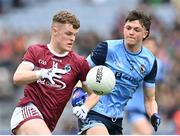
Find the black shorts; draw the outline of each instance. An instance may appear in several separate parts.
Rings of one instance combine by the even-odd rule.
[[[79,132],[78,134],[84,134],[84,132],[90,128],[95,126],[102,125],[104,126],[105,125],[108,130],[109,134],[112,135],[120,135],[124,134],[122,132],[123,129],[122,126],[122,122],[123,118],[120,118],[114,119],[101,114],[91,110],[88,114],[86,119],[82,121],[80,120],[78,120]]]

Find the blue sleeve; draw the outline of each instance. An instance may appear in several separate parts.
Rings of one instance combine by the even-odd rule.
[[[155,58],[153,66],[149,74],[144,77],[144,81],[150,83],[155,83],[155,80],[157,72],[157,62]]]
[[[91,60],[95,63],[93,64],[99,65],[103,65],[105,62],[107,54],[108,46],[107,47],[107,42],[101,42],[98,44],[97,45],[93,50],[93,53],[92,51],[90,58],[91,56]]]

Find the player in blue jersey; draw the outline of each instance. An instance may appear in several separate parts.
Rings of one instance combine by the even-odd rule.
[[[127,104],[128,100],[132,98],[133,94],[142,84],[143,81],[145,85],[145,105],[148,116],[151,118],[151,123],[156,132],[160,123],[160,118],[158,114],[158,109],[157,104],[155,98],[155,80],[157,69],[157,62],[155,56],[147,49],[142,46],[142,42],[148,37],[150,32],[151,18],[143,13],[139,11],[133,10],[128,15],[125,21],[123,31],[124,35],[124,39],[114,40],[109,40],[101,42],[97,45],[91,54],[87,59],[90,66],[93,67],[97,65],[104,65],[110,68],[114,72],[116,79],[116,84],[114,88],[110,94],[102,96],[94,107],[88,109],[85,105],[86,103],[80,106],[73,107],[73,112],[79,119],[79,134],[96,135],[100,134],[103,135],[109,135],[107,134],[115,135],[122,134],[122,124],[124,108]]]
[[[132,133],[137,135],[141,134],[146,135],[151,135],[153,132],[152,128],[148,120],[148,115],[146,114],[144,104],[141,103],[144,103],[144,97],[143,88],[141,85],[134,94],[132,99],[128,101],[128,103],[125,109],[127,112],[128,122],[131,123],[133,129]],[[150,37],[143,42],[143,46],[147,48],[156,56],[157,52],[157,47],[158,45],[156,40],[154,37]],[[156,83],[162,82],[162,81],[164,78],[164,69],[161,60],[157,59],[157,64],[158,68],[156,78]]]

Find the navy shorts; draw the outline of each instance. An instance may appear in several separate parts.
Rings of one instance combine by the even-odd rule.
[[[78,134],[85,134],[86,131],[90,128],[95,126],[99,126],[101,125],[106,127],[107,128],[110,135],[120,135],[124,134],[122,132],[123,128],[122,127],[122,122],[123,118],[121,118],[113,119],[104,115],[103,115],[91,110],[88,114],[86,119],[82,121],[83,120],[78,120],[79,131]]]

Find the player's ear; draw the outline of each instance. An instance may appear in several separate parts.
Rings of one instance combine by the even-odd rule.
[[[149,31],[145,31],[145,36],[143,37],[147,37],[149,33]]]
[[[145,31],[143,37],[143,39],[147,37],[149,32],[147,31]]]
[[[51,27],[52,34],[55,35],[56,35],[57,31],[57,27],[53,25]]]

